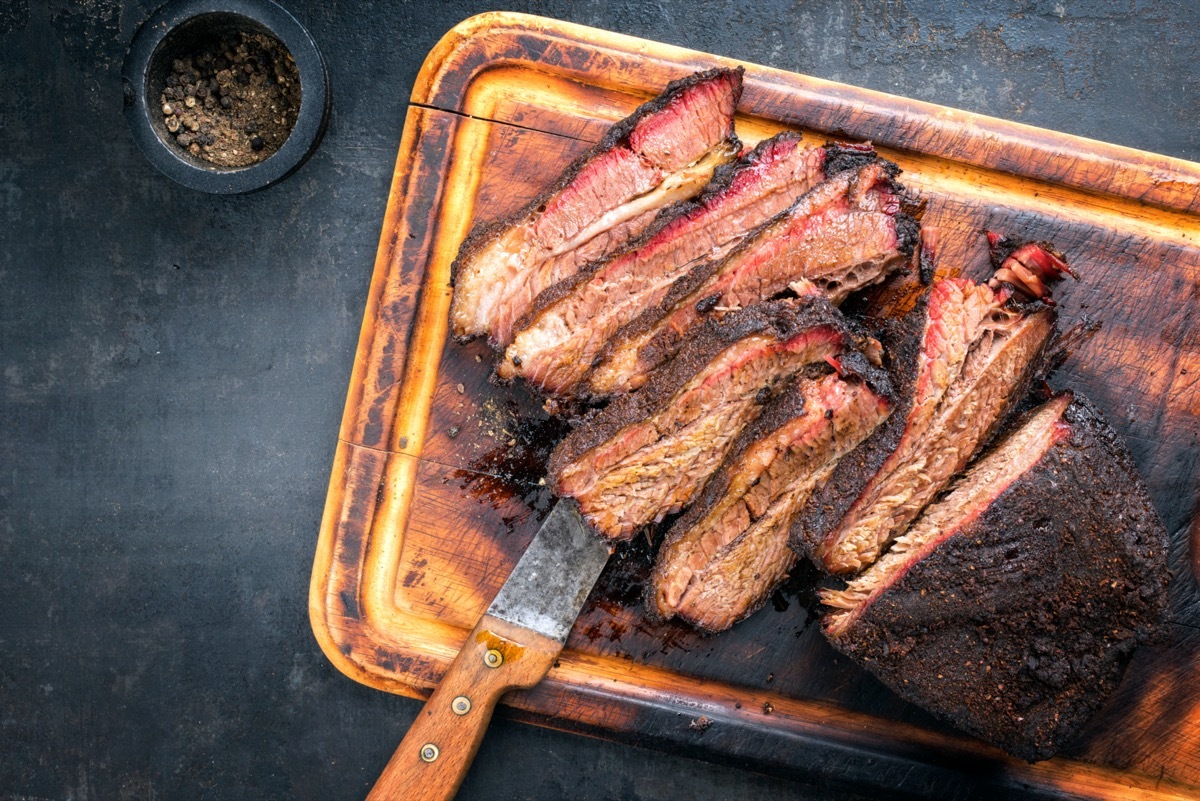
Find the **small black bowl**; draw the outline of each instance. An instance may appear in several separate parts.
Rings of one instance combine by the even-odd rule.
[[[225,194],[246,193],[275,184],[295,172],[315,150],[325,130],[331,104],[330,84],[324,61],[311,35],[291,14],[270,0],[173,0],[157,10],[139,29],[132,41],[123,67],[125,119],[140,149],[155,167],[178,183],[200,191]],[[278,150],[258,163],[242,168],[222,168],[188,156],[166,139],[169,135],[161,117],[159,100],[173,60],[193,48],[198,41],[236,30],[266,34],[275,38],[292,56],[301,80],[301,106],[290,134]]]

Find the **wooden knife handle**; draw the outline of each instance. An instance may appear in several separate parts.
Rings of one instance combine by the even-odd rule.
[[[486,615],[470,634],[466,643],[423,708],[367,797],[367,801],[432,801],[454,797],[478,749],[497,702],[510,689],[533,687],[544,677],[561,651],[562,643]]]

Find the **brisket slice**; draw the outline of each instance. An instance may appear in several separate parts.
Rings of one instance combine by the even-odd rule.
[[[606,538],[627,539],[643,526],[675,513],[695,498],[743,428],[757,417],[773,390],[808,366],[837,356],[853,338],[844,318],[824,298],[803,301],[792,299],[762,304],[706,325],[672,363],[663,366],[640,392],[624,396],[591,416],[567,436],[550,456],[548,471],[555,495],[574,498],[586,520]]]
[[[923,302],[905,319],[891,351],[893,372],[901,402],[890,420],[866,443],[840,462],[830,481],[817,491],[793,527],[793,546],[833,574],[854,574],[874,562],[881,552],[970,461],[1023,396],[1045,358],[1055,330],[1056,313],[1041,303],[1022,307],[1008,302],[1010,292],[954,277],[936,282]]]
[[[813,189],[725,257],[700,264],[673,285],[661,302],[648,308],[617,332],[601,352],[598,365],[589,376],[590,393],[599,397],[636,389],[654,367],[672,357],[693,327],[707,314],[717,314],[765,300],[787,289],[790,283],[802,278],[816,285],[837,305],[854,291],[881,281],[911,258],[917,237],[917,222],[899,210],[901,188],[892,181],[897,168],[889,162],[876,160],[835,175]]]
[[[739,150],[732,118],[742,90],[742,68],[709,70],[670,84],[662,95],[638,108],[631,116],[613,126],[602,140],[568,167],[552,188],[511,217],[476,227],[462,244],[452,269],[455,291],[451,312],[452,331],[459,340],[487,333],[495,346],[508,344],[512,323],[527,310],[538,293],[632,239],[653,222],[659,208],[701,192],[718,165],[732,159]]]
[[[870,670],[899,695],[1015,755],[1032,761],[1049,758],[1073,737],[1117,686],[1133,649],[1159,627],[1167,601],[1167,536],[1125,445],[1088,401],[1065,393],[1030,413],[1016,430],[979,461],[874,566],[842,591],[823,591],[823,602],[837,610],[824,617],[824,628],[834,646]]]
[[[1062,273],[1072,274],[1070,269],[1061,253],[1057,252],[1049,242],[1029,242],[1002,236],[994,232],[987,232],[992,261],[996,271],[989,283],[994,289],[1006,284],[1021,294],[1053,305],[1048,284],[1061,277]]]
[[[802,377],[785,389],[740,436],[698,500],[672,527],[659,550],[647,594],[647,607],[652,615],[662,620],[677,615],[700,629],[710,632],[723,631],[760,608],[793,566],[797,557],[788,546],[788,527],[794,513],[806,502],[812,490],[832,469],[839,456],[863,441],[890,412],[890,401],[856,377],[829,373],[819,377]]]
[[[674,283],[698,261],[719,258],[754,230],[794,203],[797,197],[825,179],[828,169],[875,159],[873,148],[863,145],[801,149],[797,133],[783,133],[764,142],[736,162],[720,169],[711,186],[696,201],[684,202],[629,247],[601,263],[593,264],[539,295],[530,312],[516,324],[514,337],[496,371],[505,380],[519,375],[553,395],[570,395],[587,373],[600,350],[612,334],[647,308],[658,303]]]

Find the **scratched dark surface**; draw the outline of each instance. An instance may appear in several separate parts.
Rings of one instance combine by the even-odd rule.
[[[3,367],[0,462],[0,799],[227,798],[362,798],[418,708],[417,702],[362,687],[338,673],[318,649],[309,627],[305,600],[318,524],[409,89],[426,51],[458,20],[492,7],[474,3],[283,3],[307,25],[328,59],[336,105],[324,144],[303,169],[278,187],[254,195],[223,199],[182,190],[157,174],[136,150],[122,120],[119,72],[126,44],[153,4],[0,2],[0,351]],[[1200,10],[1190,3],[1063,3],[851,2],[846,4],[527,2],[509,7],[1199,161]],[[833,798],[833,790],[721,765],[500,721],[493,724],[461,798]],[[806,636],[806,590],[797,581],[744,637]],[[672,640],[608,628],[591,633],[623,649],[670,652]],[[1185,493],[1195,484],[1195,463],[1161,464],[1159,493]],[[1178,340],[1192,325],[1164,308],[1163,337]],[[864,677],[857,696],[865,705],[891,702]],[[827,666],[816,659],[794,667],[819,683]],[[1133,443],[1138,459],[1155,464],[1155,440]],[[1067,377],[1102,383],[1078,363]],[[476,482],[475,492],[508,493]],[[1178,654],[1195,654],[1194,636]]]

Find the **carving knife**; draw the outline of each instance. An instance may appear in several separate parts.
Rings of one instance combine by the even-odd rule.
[[[584,603],[610,556],[610,547],[583,521],[573,500],[556,504],[426,703],[369,794],[366,801],[430,801],[454,797],[479,746],[498,700],[509,690],[536,686],[555,662]]]

